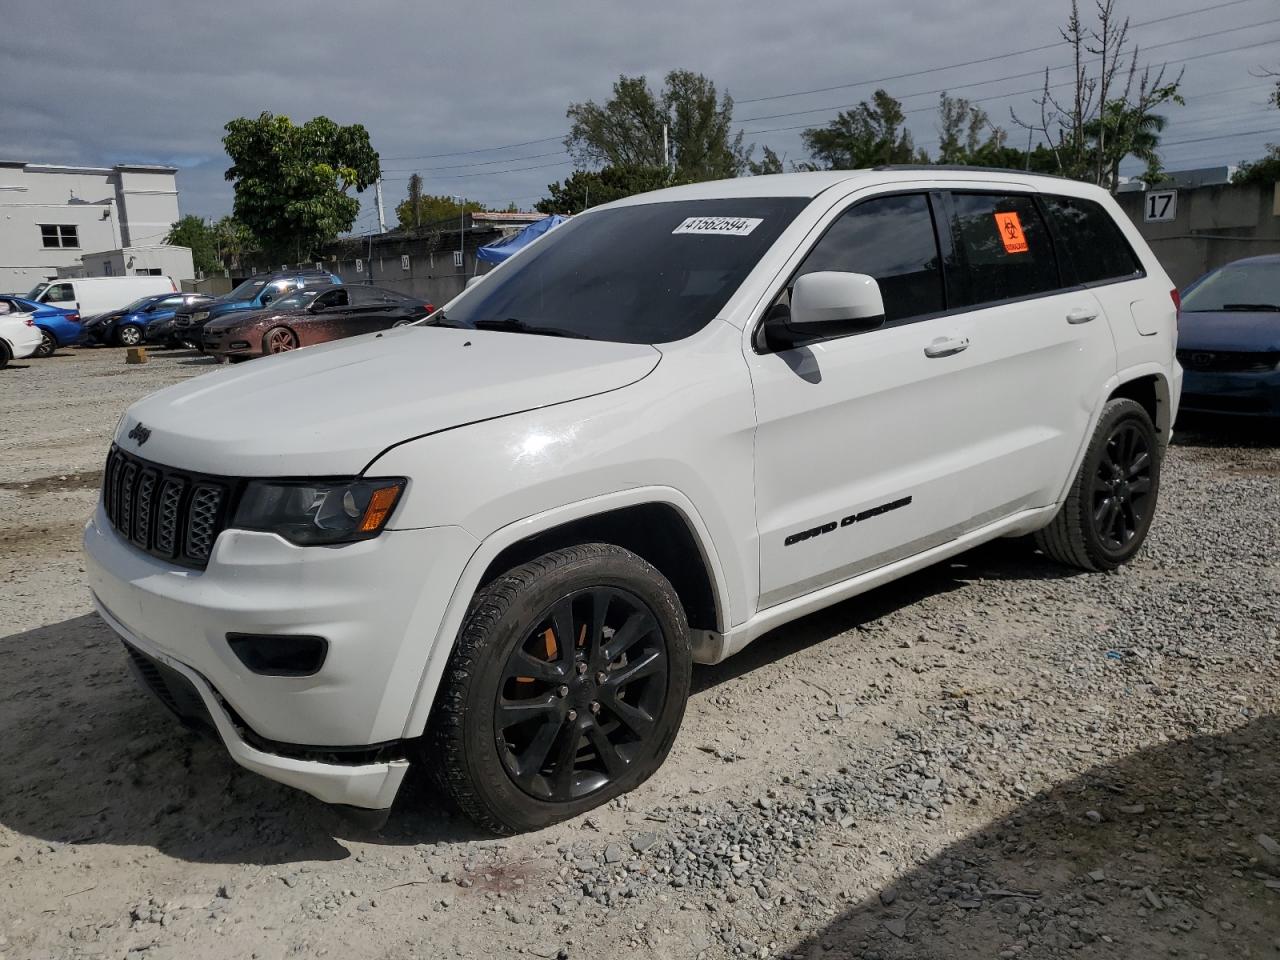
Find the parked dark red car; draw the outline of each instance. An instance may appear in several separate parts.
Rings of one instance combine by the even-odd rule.
[[[286,352],[294,349],[407,324],[425,317],[435,309],[431,303],[394,291],[366,285],[343,285],[301,289],[272,303],[268,309],[234,313],[208,322],[203,328],[201,346],[204,352],[237,361],[262,355]]]

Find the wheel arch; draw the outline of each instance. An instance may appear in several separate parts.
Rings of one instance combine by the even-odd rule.
[[[669,487],[643,487],[577,502],[505,525],[483,539],[466,564],[439,619],[429,655],[403,730],[406,738],[418,737],[424,731],[443,675],[476,591],[495,575],[541,553],[576,542],[604,541],[630,549],[650,562],[671,581],[690,619],[696,648],[700,634],[719,634],[730,621],[729,599],[723,570],[708,529],[693,505],[681,492]],[[693,571],[673,573],[672,559],[682,559]],[[688,563],[689,555],[681,552],[693,546],[697,563]],[[672,537],[665,554],[660,550],[663,535]],[[631,530],[649,521],[653,529]],[[688,612],[691,600],[697,613]]]
[[[1167,439],[1169,429],[1172,423],[1171,392],[1168,380],[1162,373],[1153,372],[1139,374],[1123,379],[1109,393],[1105,401],[1121,398],[1131,399],[1140,404],[1146,410],[1163,442]]]

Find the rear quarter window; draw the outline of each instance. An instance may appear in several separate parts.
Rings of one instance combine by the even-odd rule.
[[[1048,195],[1042,197],[1047,212],[1053,223],[1063,261],[1063,269],[1076,284],[1093,284],[1140,277],[1145,273],[1139,260],[1111,215],[1097,202],[1078,198]]]

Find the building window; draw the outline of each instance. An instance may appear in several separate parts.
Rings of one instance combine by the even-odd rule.
[[[113,264],[110,260],[102,261],[103,265],[103,276],[113,276],[114,274]]]
[[[40,228],[44,248],[79,248],[78,231],[77,225],[42,224]]]
[[[135,270],[135,275],[140,276],[161,276],[161,268],[139,268]]]

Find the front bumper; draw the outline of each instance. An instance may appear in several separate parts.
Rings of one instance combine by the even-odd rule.
[[[114,617],[95,595],[94,600],[97,611],[127,645],[134,670],[142,684],[181,719],[216,735],[235,763],[268,778],[299,789],[327,803],[377,810],[390,808],[410,764],[404,759],[356,765],[342,765],[292,758],[260,750],[246,742],[212,686],[197,672],[146,643]]]
[[[1199,372],[1187,369],[1184,373],[1180,410],[1189,413],[1208,413],[1241,416],[1280,417],[1280,371],[1242,372]]]
[[[389,805],[404,774],[405,761],[397,759],[353,765],[299,758],[377,747],[403,739],[441,617],[463,567],[476,547],[474,539],[457,527],[388,531],[376,539],[335,547],[296,547],[273,534],[229,529],[219,534],[206,570],[188,570],[155,558],[130,545],[112,528],[100,504],[84,531],[87,578],[100,614],[128,644],[182,674],[199,693],[221,740],[236,763],[330,802],[379,809]],[[229,633],[320,636],[328,641],[328,653],[319,671],[311,676],[267,676],[248,669],[226,641]]]

